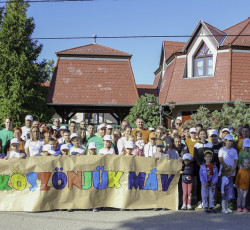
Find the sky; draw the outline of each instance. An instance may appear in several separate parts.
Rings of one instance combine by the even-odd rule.
[[[76,2],[38,3],[31,3],[28,9],[28,16],[34,18],[34,22],[36,27],[32,37],[34,38],[51,37],[79,37],[106,36],[159,35],[163,36],[186,35],[191,35],[198,23],[200,19],[222,30],[231,26],[250,17],[250,0],[244,0],[235,1],[229,0],[177,0],[173,1],[167,0],[92,0],[94,1]],[[162,43],[164,40],[175,41],[187,41],[189,38],[178,38],[148,38],[118,39],[97,39],[98,44],[110,47],[133,55],[131,61],[134,76],[137,84],[152,84],[154,80],[154,72],[159,66]],[[93,39],[55,40],[45,40],[39,39],[39,43],[43,44],[43,49],[39,59],[52,59],[57,60],[55,52],[63,50],[93,43]]]

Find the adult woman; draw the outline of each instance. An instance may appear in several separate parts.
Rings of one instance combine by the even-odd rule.
[[[20,143],[19,142],[20,146],[19,149],[23,151],[25,151],[24,147],[25,143],[21,138],[22,134],[22,129],[20,127],[16,127],[13,130],[13,134],[15,139],[16,138],[18,139]],[[10,141],[12,140],[9,140],[6,144],[4,151],[5,154],[7,154],[7,151],[11,150]]]
[[[25,144],[25,151],[27,155],[27,157],[36,156],[40,156],[41,154],[43,145],[45,145],[45,143],[44,141],[40,139],[40,131],[38,127],[32,126],[30,130],[30,138]]]
[[[45,127],[43,130],[42,134],[44,138],[43,139],[46,145],[47,143],[48,145],[49,140],[52,136],[53,132],[53,129],[50,127]]]
[[[87,145],[86,134],[86,129],[84,128],[79,128],[78,133],[78,135],[80,139],[80,143],[85,149],[86,143]]]
[[[126,141],[127,142],[131,136],[132,128],[130,126],[126,126],[124,129],[124,137],[122,137],[118,140],[117,145],[118,151],[120,156],[121,155],[124,153]]]
[[[45,129],[46,126],[47,128],[46,123],[42,122],[40,124],[40,137],[43,138],[44,138],[42,134],[44,129]]]
[[[113,141],[114,149],[116,154],[120,154],[119,153],[117,145],[118,141],[121,137],[121,133],[120,130],[116,129],[115,129],[113,133]]]

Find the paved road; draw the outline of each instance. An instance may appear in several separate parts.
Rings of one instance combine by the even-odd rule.
[[[161,229],[188,230],[202,230],[206,229],[221,230],[235,229],[236,230],[249,230],[250,220],[249,222],[250,213],[241,213],[223,214],[219,213],[215,214],[206,214],[201,211],[179,211],[177,212],[168,210],[164,211],[141,210],[139,211],[116,211],[118,210],[109,211],[105,210],[97,213],[90,211],[76,211],[72,212],[60,211],[34,213],[14,212],[0,212],[0,221],[1,219],[0,229],[7,230],[17,229],[20,230],[67,230],[80,230],[87,229],[91,230],[108,229],[124,229],[128,230],[132,229],[155,230]]]

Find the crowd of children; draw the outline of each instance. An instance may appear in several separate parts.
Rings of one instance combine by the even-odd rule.
[[[89,123],[86,128],[84,122],[81,122],[77,133],[77,126],[75,122],[71,121],[68,128],[60,125],[59,119],[57,119],[52,127],[47,127],[46,124],[33,121],[32,115],[27,115],[25,121],[25,126],[21,128],[15,127],[12,132],[10,123],[12,122],[11,118],[6,118],[5,123],[7,128],[0,130],[1,153],[1,158],[7,160],[11,158],[23,158],[36,156],[89,155],[114,155],[142,157],[150,157],[160,159],[166,159],[179,160],[182,164],[181,174],[179,182],[179,199],[180,209],[185,210],[193,210],[194,198],[196,198],[197,208],[204,208],[205,213],[215,213],[215,205],[221,204],[222,213],[228,213],[232,212],[232,203],[237,195],[236,203],[238,212],[247,212],[250,205],[249,191],[250,177],[250,129],[248,124],[243,126],[238,126],[237,131],[232,127],[216,129],[205,129],[199,124],[195,127],[187,128],[183,128],[180,120],[177,120],[176,127],[171,130],[167,131],[162,127],[147,129],[143,128],[143,118],[136,119],[137,128],[133,129],[130,127],[127,121],[123,121],[120,129],[113,129],[113,127],[104,123],[99,125],[95,134],[94,129],[94,125]]]

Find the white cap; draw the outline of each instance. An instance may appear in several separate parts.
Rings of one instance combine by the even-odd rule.
[[[52,126],[53,131],[54,130],[58,130],[58,127],[56,126]]]
[[[94,142],[90,142],[88,146],[88,149],[96,149],[97,147],[96,148],[96,143]]]
[[[148,130],[152,131],[156,130],[152,127],[148,127]]]
[[[196,128],[190,128],[189,132],[191,133],[192,132],[198,133],[197,132]]]
[[[60,150],[63,150],[68,149],[69,150],[68,144],[63,144],[62,146],[61,144]]]
[[[104,141],[112,141],[112,136],[110,135],[105,135],[103,138]]]
[[[101,124],[97,127],[97,131],[99,129],[106,128],[106,125],[102,124]]]
[[[113,126],[111,125],[107,125],[106,128],[109,129],[113,129]]]
[[[243,148],[245,148],[249,147],[250,149],[250,139],[249,138],[245,138],[244,140],[243,138]]]
[[[56,153],[53,148],[52,145],[48,144],[47,144],[43,146],[42,150],[48,152],[52,155],[56,154]]]
[[[218,134],[217,130],[213,129],[209,131],[209,136],[215,135],[218,136]]]
[[[229,129],[227,128],[223,128],[222,131],[222,133],[226,131],[226,132],[230,133]]]
[[[70,136],[70,140],[71,140],[76,137],[78,137],[78,134],[76,133],[72,133]]]
[[[231,134],[227,134],[224,138],[224,140],[234,141],[232,140],[234,140],[232,135]]]
[[[67,130],[67,127],[66,126],[62,126],[61,125],[60,130]]]
[[[13,138],[13,140],[12,138],[10,144],[19,144],[20,142],[17,138]]]
[[[134,145],[132,141],[127,141],[125,144],[125,148],[133,149],[134,147]]]
[[[192,157],[189,153],[185,153],[182,158],[184,160],[192,160]]]
[[[28,120],[33,121],[33,117],[31,115],[27,115],[25,118],[25,120]]]

